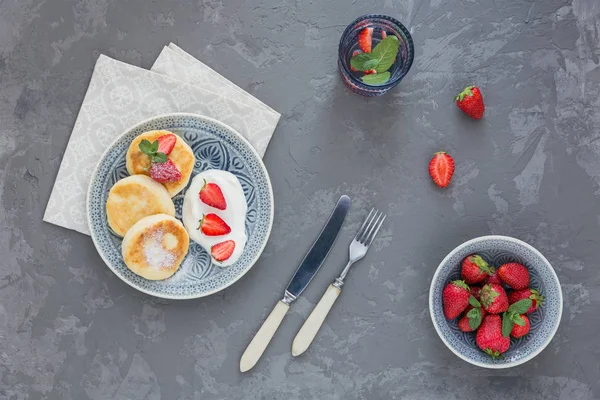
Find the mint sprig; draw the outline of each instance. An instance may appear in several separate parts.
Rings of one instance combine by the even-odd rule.
[[[389,79],[391,75],[388,71],[395,61],[399,48],[399,43],[398,38],[394,35],[390,35],[380,41],[370,53],[361,53],[354,56],[350,59],[350,63],[351,67],[359,71],[374,70],[378,73],[366,75],[361,78],[364,83],[372,85],[384,84]]]
[[[143,139],[140,143],[138,147],[142,152],[150,157],[152,163],[163,163],[167,162],[168,158],[166,154],[162,152],[158,152],[159,144],[158,140],[151,142],[145,139]]]
[[[510,334],[514,325],[524,326],[526,324],[521,315],[525,313],[531,306],[532,302],[531,299],[523,299],[513,304],[509,307],[508,311],[503,314],[502,321],[502,335],[507,338]]]

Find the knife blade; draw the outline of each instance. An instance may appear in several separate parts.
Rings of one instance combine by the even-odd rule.
[[[350,198],[346,195],[342,195],[336,205],[324,227],[314,243],[307,253],[297,269],[295,274],[290,281],[285,292],[286,297],[290,299],[290,303],[296,299],[305,289],[316,274],[329,253],[340,231],[350,206]]]
[[[290,305],[304,290],[316,274],[329,253],[339,233],[350,206],[350,197],[342,195],[317,239],[309,250],[286,288],[284,296],[276,305],[253,338],[244,352],[240,360],[240,371],[245,372],[251,369],[258,361],[267,347],[289,309]]]

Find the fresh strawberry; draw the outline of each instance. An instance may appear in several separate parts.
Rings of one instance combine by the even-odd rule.
[[[525,325],[521,326],[517,324],[514,324],[513,327],[511,331],[511,335],[515,338],[519,338],[524,336],[529,333],[530,329],[530,323],[529,318],[525,315],[520,315],[521,319],[525,322]]]
[[[168,135],[163,135],[159,137],[158,138],[158,148],[157,152],[161,152],[165,154],[165,155],[169,155],[173,149],[175,145],[177,140],[177,136],[174,134],[166,134]]]
[[[386,38],[387,36],[387,32],[384,30],[381,31],[381,36],[382,40]]]
[[[543,305],[544,296],[540,295],[540,294],[536,289],[526,288],[528,289],[517,290],[512,292],[508,294],[509,303],[512,304],[517,302],[523,299],[531,299],[532,303],[531,307],[524,313],[527,314],[531,313],[536,310],[539,306]]]
[[[503,313],[502,320],[502,335],[508,338],[515,326],[523,327],[523,328],[527,327],[527,332],[523,333],[523,330],[518,330],[519,333],[526,334],[529,330],[529,321],[527,317],[523,318],[526,311],[530,308],[532,304],[532,300],[528,298],[522,299],[510,305],[507,311]]]
[[[374,28],[364,28],[360,33],[358,39],[358,43],[361,50],[366,53],[371,53],[372,45],[372,37]]]
[[[508,350],[510,343],[510,338],[502,336],[502,324],[500,316],[496,315],[487,315],[483,320],[476,334],[476,343],[478,347],[486,353],[494,358],[498,358],[503,353]]]
[[[227,241],[216,244],[211,247],[211,254],[214,259],[219,262],[224,261],[230,258],[235,248],[235,243],[232,239]]]
[[[452,157],[445,152],[441,151],[434,154],[432,159],[429,164],[429,173],[435,184],[440,187],[447,187],[451,181],[454,171],[455,166]]]
[[[461,269],[461,273],[462,277],[467,284],[472,284],[477,283],[483,281],[486,277],[494,272],[494,268],[488,265],[488,264],[481,256],[473,254],[467,257],[463,260]]]
[[[507,296],[502,286],[497,284],[486,284],[481,291],[480,300],[483,306],[488,313],[493,314],[498,314],[504,312],[508,309],[509,305]]]
[[[498,274],[501,280],[512,288],[516,290],[524,289],[528,287],[530,280],[530,276],[526,267],[518,263],[514,262],[501,265],[498,269]]]
[[[490,275],[486,277],[485,282],[487,284],[495,284],[502,285],[503,283],[499,277],[498,274],[498,270],[494,270],[494,272]]]
[[[470,286],[470,291],[471,295],[475,297],[478,301],[480,300],[481,288],[482,287],[476,286]]]
[[[167,161],[162,163],[153,162],[150,168],[150,174],[151,178],[160,183],[172,182],[176,182],[181,179],[182,175],[175,164],[168,158]]]
[[[365,75],[375,74],[378,72],[374,69],[370,69],[363,71]]]
[[[210,236],[218,236],[225,235],[231,232],[230,226],[222,219],[218,215],[214,214],[205,214],[202,218],[197,229],[202,231],[205,235]]]
[[[364,52],[361,50],[357,49],[353,51],[352,56],[353,57],[354,57],[359,54],[361,54]],[[359,70],[355,69],[351,64],[350,67],[351,71],[356,72]]]
[[[488,314],[481,306],[479,302],[472,299],[469,300],[469,305],[458,322],[458,326],[461,331],[466,332],[470,332],[476,330],[480,326],[482,319]]]
[[[199,193],[200,200],[206,204],[210,206],[224,211],[227,207],[226,201],[223,195],[221,188],[217,184],[213,183],[208,183],[204,179],[204,184]]]
[[[483,115],[485,109],[482,95],[478,87],[474,86],[468,86],[458,95],[455,98],[456,103],[459,108],[474,119],[481,119]]]
[[[444,289],[442,295],[444,312],[446,319],[451,320],[456,318],[466,309],[469,304],[470,293],[468,285],[463,280],[455,280],[448,284]]]

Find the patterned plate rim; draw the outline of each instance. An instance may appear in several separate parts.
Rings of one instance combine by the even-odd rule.
[[[115,275],[124,282],[133,288],[141,292],[160,298],[175,300],[180,300],[195,299],[211,295],[227,288],[235,283],[240,279],[251,269],[261,256],[268,242],[272,228],[274,216],[274,198],[272,186],[269,174],[260,156],[246,138],[229,126],[215,119],[198,114],[190,113],[168,113],[151,117],[137,123],[127,128],[116,138],[111,143],[105,150],[94,168],[90,181],[86,195],[86,216],[92,240],[97,251],[104,262]],[[93,187],[93,183],[98,174],[98,170],[102,162],[115,145],[126,135],[140,126],[151,122],[156,119],[168,118],[171,117],[184,117],[203,120],[215,124],[232,133],[243,143],[245,144],[258,161],[260,167],[266,178],[268,189],[269,201],[271,205],[267,232],[265,239],[256,255],[244,270],[233,280],[215,289],[198,294],[188,295],[170,295],[156,292],[142,288],[131,282],[119,273],[104,256],[100,250],[98,240],[92,227],[92,223],[90,209],[91,207],[89,199]]]
[[[455,253],[459,252],[464,248],[482,241],[495,240],[502,240],[512,242],[528,249],[538,256],[549,268],[549,270],[556,284],[560,289],[560,282],[557,275],[549,261],[535,248],[529,244],[521,240],[507,236],[497,235],[488,235],[479,237],[466,241],[452,250],[439,264],[434,274],[430,285],[429,296],[429,306],[430,318],[439,337],[450,351],[463,360],[469,363],[483,368],[494,369],[504,369],[514,367],[522,364],[532,359],[544,350],[554,337],[559,327],[563,311],[563,298],[562,291],[558,289],[559,299],[559,310],[558,317],[550,333],[541,346],[531,353],[524,357],[509,363],[499,364],[487,364],[476,361],[469,358],[456,351],[446,339],[434,315],[434,310],[433,306],[434,302],[434,288],[442,268]]]

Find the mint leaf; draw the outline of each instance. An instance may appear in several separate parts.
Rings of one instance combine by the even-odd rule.
[[[159,143],[157,139],[156,141],[152,142],[151,145],[151,151],[155,153],[156,152],[158,151]]]
[[[508,313],[504,313],[503,315],[502,322],[502,336],[507,337],[509,336],[512,330],[513,326],[513,322],[510,315]]]
[[[391,67],[395,60],[399,49],[399,44],[398,39],[395,35],[390,35],[384,39],[379,42],[375,47],[370,54],[372,58],[378,60],[378,64],[374,67],[379,73],[387,71]]]
[[[145,154],[150,156],[156,151],[152,151],[152,144],[147,140],[145,139],[141,141],[138,146],[141,151]]]
[[[369,85],[379,85],[384,83],[388,81],[391,75],[389,72],[384,72],[382,73],[381,73],[366,75],[361,78],[363,82]]]
[[[470,296],[469,300],[469,304],[474,307],[480,307],[481,305],[479,301],[473,296]]]
[[[520,326],[524,326],[526,325],[525,320],[519,315],[517,314],[512,318],[514,323]]]
[[[369,69],[373,69],[373,67],[377,65],[378,61],[373,59],[370,53],[361,53],[356,55],[350,59],[350,65],[358,71],[363,71]],[[372,65],[374,61],[375,65]]]
[[[378,68],[379,61],[376,59],[370,59],[364,63],[364,70],[366,70],[375,69],[377,66]]]
[[[530,308],[532,304],[532,300],[530,299],[523,299],[513,304],[509,307],[509,311],[518,314],[523,314]]]
[[[478,328],[481,323],[482,317],[481,310],[478,308],[472,308],[467,314],[467,316],[469,320],[469,326],[474,330]]]
[[[157,152],[150,158],[152,158],[152,162],[157,163],[163,163],[167,162],[168,157],[167,156],[165,153],[161,152]]]

